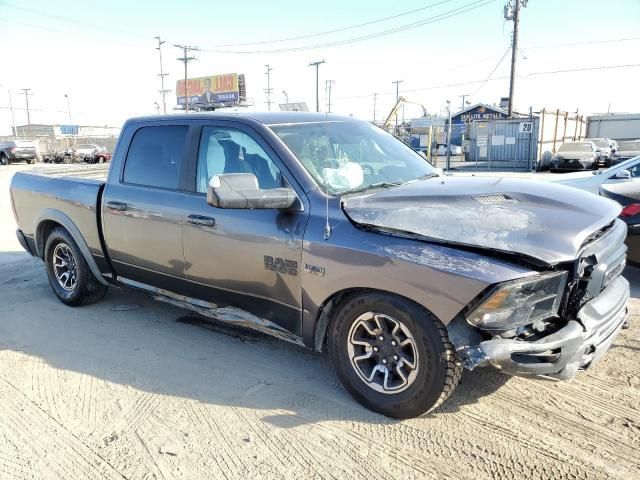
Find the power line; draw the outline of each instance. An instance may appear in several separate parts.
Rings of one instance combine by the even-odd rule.
[[[625,38],[599,40],[580,42],[567,43],[548,45],[539,45],[537,46],[521,47],[525,50],[540,49],[553,48],[570,47],[577,46],[598,44],[615,43],[619,43],[629,41],[635,41],[640,40],[640,37],[623,37]]]
[[[477,0],[461,7],[430,17],[394,28],[370,34],[322,44],[309,45],[267,50],[258,50],[248,51],[206,49],[202,49],[203,52],[223,54],[268,54],[290,52],[307,50],[338,46],[349,44],[380,37],[434,23],[463,14],[494,2],[497,0]]]
[[[488,76],[477,89],[473,94],[474,95],[471,95],[475,97],[478,93],[491,78],[496,71],[499,67],[511,49],[511,47],[508,47],[503,55],[493,69]]]
[[[4,2],[0,2],[1,6],[25,12],[30,14],[48,18],[62,22],[69,23],[102,31],[111,31],[139,38],[144,38],[144,36],[138,32],[134,32],[112,27],[103,23],[99,24],[89,22],[82,20],[78,20],[67,17],[57,15],[26,7],[8,4]]]
[[[455,0],[444,0],[439,2],[415,9],[399,13],[394,15],[381,18],[358,24],[351,25],[331,30],[273,40],[267,40],[251,42],[230,44],[222,44],[210,46],[207,48],[220,48],[259,45],[263,45],[304,39],[327,35],[371,25],[382,22],[423,11],[444,4],[449,3]]]
[[[630,68],[635,68],[640,67],[640,63],[634,64],[606,65],[587,67],[581,67],[570,69],[547,71],[533,72],[524,77],[540,76],[567,73],[602,70]],[[488,79],[482,79],[453,83],[435,85],[404,90],[405,93],[411,93],[432,90],[472,85],[485,82],[509,79],[508,75],[496,77]],[[349,99],[370,98],[372,94],[360,95],[338,97],[344,100]],[[374,94],[381,97],[381,95],[388,96],[395,95],[395,91],[388,91]]]

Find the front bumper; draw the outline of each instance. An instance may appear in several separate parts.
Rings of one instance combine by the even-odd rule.
[[[508,374],[524,376],[544,376],[562,380],[573,378],[579,370],[584,370],[596,364],[607,351],[626,322],[628,312],[629,286],[627,280],[620,276],[616,278],[594,299],[585,304],[578,313],[576,320],[570,320],[567,325],[556,332],[536,341],[505,339],[494,339],[482,342],[478,346],[467,348],[465,364],[469,368],[490,364]]]
[[[571,171],[582,170],[593,169],[594,165],[598,163],[598,160],[583,163],[577,160],[565,160],[551,165],[551,168],[555,170],[562,170]]]

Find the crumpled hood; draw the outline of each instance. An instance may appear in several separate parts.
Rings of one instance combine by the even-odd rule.
[[[485,248],[530,256],[550,264],[573,260],[588,237],[614,220],[622,209],[617,203],[583,191],[540,181],[501,178],[475,177],[436,177],[370,193],[347,195],[342,198],[343,210],[354,223],[382,230],[407,233],[420,236],[427,240]]]

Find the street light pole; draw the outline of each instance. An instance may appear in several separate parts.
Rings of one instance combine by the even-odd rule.
[[[12,100],[12,96],[11,89],[3,85],[0,85],[0,87],[3,87],[7,89],[8,97],[12,123],[12,135],[16,137],[17,137],[17,134],[15,122],[15,118]]]
[[[446,163],[446,171],[448,172],[450,168],[451,141],[451,131],[452,127],[451,122],[452,122],[451,109],[451,104],[450,100],[447,100],[448,120],[447,142]]]
[[[319,112],[319,65],[326,63],[324,59],[320,61],[312,62],[308,65],[311,66],[315,66],[316,70],[316,112]]]
[[[289,104],[289,100],[288,93],[287,94],[286,90],[282,90],[282,94],[284,95],[287,106]]]
[[[465,102],[466,98],[470,96],[469,94],[464,94],[459,96],[462,98],[461,110],[464,110],[465,106]]]
[[[68,116],[69,120],[69,124],[72,125],[73,122],[72,121],[71,111],[70,104],[70,98],[68,94],[65,94],[64,97],[66,98],[67,102]]]
[[[377,94],[378,96],[377,92],[373,94],[373,122],[375,125],[376,117],[376,112]]]

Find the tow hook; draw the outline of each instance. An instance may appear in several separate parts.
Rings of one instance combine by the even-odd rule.
[[[474,346],[467,346],[460,348],[457,352],[458,356],[461,358],[464,368],[469,370],[473,370],[477,367],[482,367],[489,363],[489,359],[482,347],[479,344]]]

